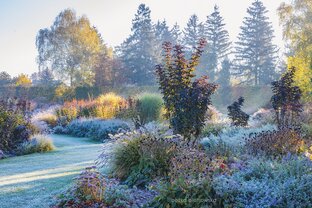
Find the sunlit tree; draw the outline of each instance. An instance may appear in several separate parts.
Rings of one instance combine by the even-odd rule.
[[[296,85],[300,87],[304,99],[311,101],[312,99],[312,1],[308,0],[295,0],[288,4],[284,3],[281,4],[278,10],[280,18],[280,21],[283,27],[284,33],[284,37],[287,41],[290,47],[291,57],[288,58],[288,68],[296,67],[294,79]]]
[[[16,86],[27,87],[25,86],[30,86],[32,82],[31,83],[31,79],[28,76],[24,74],[22,74],[18,75],[15,79],[14,77],[14,82]]]
[[[41,29],[38,33],[36,40],[36,44],[38,51],[38,61],[40,69],[51,68],[54,73],[61,79],[65,81],[69,81],[72,86],[82,85],[91,85],[94,81],[94,74],[93,70],[96,63],[97,57],[100,52],[105,49],[100,35],[95,27],[91,26],[90,22],[86,16],[77,17],[75,11],[68,9],[66,9],[59,14],[50,28]]]

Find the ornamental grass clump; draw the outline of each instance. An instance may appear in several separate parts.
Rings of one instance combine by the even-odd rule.
[[[112,137],[118,141],[117,146],[113,152],[111,160],[112,165],[111,169],[114,176],[124,181],[129,185],[142,186],[154,179],[158,177],[166,177],[168,174],[170,161],[176,151],[178,144],[181,143],[182,138],[177,135],[167,135],[158,131],[152,132],[142,128],[141,129],[130,132],[118,134]],[[99,157],[99,164],[107,164],[105,153]]]
[[[103,95],[102,95],[95,99],[91,100],[73,100],[69,102],[65,102],[63,106],[56,110],[56,113],[59,119],[65,119],[67,123],[79,117],[90,118],[92,117],[104,119],[110,119],[115,118],[118,112],[129,107],[128,106],[127,100],[113,93],[108,93]]]
[[[32,136],[29,140],[24,142],[18,147],[19,151],[19,154],[25,154],[38,153],[42,153],[51,151],[55,149],[55,146],[53,145],[53,141],[48,137],[44,135],[40,135],[39,134]]]
[[[136,129],[138,129],[143,126],[150,122],[157,121],[158,121],[162,118],[163,110],[164,112],[162,96],[156,93],[143,93],[136,96],[130,97],[127,100],[127,108],[122,109],[122,110],[117,113],[117,118],[127,119],[131,120],[134,124]]]
[[[160,94],[152,93],[146,93],[138,95],[138,99],[136,109],[137,112],[142,124],[145,125],[145,124],[153,121],[157,121],[160,119],[162,106],[163,106],[163,102],[162,98]]]
[[[114,93],[108,93],[98,97],[95,101],[96,101],[95,114],[94,118],[95,117],[106,119],[111,119],[116,117],[117,112],[121,111],[122,109],[126,109],[127,107],[127,103],[126,99],[122,98],[122,97],[117,95]]]

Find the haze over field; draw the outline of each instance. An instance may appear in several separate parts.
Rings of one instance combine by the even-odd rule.
[[[234,43],[239,32],[247,7],[251,5],[252,0],[241,0],[237,1],[221,0],[196,0],[188,1],[172,0],[168,1],[160,0],[133,0],[129,1],[115,0],[56,0],[50,1],[30,0],[26,1],[16,0],[0,0],[0,9],[0,71],[7,71],[12,77],[22,73],[30,74],[38,70],[38,66],[36,62],[37,50],[35,44],[36,36],[40,28],[50,27],[58,13],[66,8],[71,8],[75,10],[79,16],[85,14],[90,20],[91,24],[97,27],[107,45],[115,47],[122,43],[128,36],[131,31],[131,22],[139,4],[144,3],[151,8],[151,17],[154,22],[165,19],[170,27],[177,22],[182,30],[186,25],[186,23],[192,14],[198,14],[200,21],[205,21],[206,17],[213,11],[213,7],[216,3],[220,8],[220,11],[225,20],[226,28],[229,32],[230,38]],[[282,31],[279,22],[276,10],[283,1],[279,0],[262,0],[269,11],[268,15],[275,31],[275,44],[283,49]]]

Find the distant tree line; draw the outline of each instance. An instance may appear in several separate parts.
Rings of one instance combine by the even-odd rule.
[[[166,20],[152,22],[150,8],[144,4],[140,4],[132,22],[131,34],[114,50],[106,45],[98,31],[90,22],[86,16],[78,17],[74,10],[66,9],[59,14],[50,28],[41,29],[38,33],[36,43],[38,54],[39,73],[44,73],[47,79],[51,78],[50,72],[58,79],[72,86],[96,86],[103,87],[130,84],[139,86],[155,84],[155,67],[162,59],[162,44],[169,41],[174,45],[179,44],[184,46],[185,54],[189,59],[201,37],[206,39],[207,45],[201,58],[197,75],[208,75],[211,81],[217,81],[221,86],[228,87],[234,79],[238,83],[243,83],[251,85],[267,85],[277,77],[277,48],[273,43],[274,33],[272,25],[267,16],[267,10],[261,1],[255,0],[247,10],[247,14],[241,27],[237,43],[232,43],[229,39],[229,34],[225,27],[224,20],[221,15],[218,6],[215,6],[213,12],[207,16],[206,20],[201,22],[195,14],[191,16],[184,29],[180,29],[178,24],[168,27]],[[38,80],[35,75],[33,80]]]
[[[233,44],[229,39],[229,34],[225,27],[224,20],[221,15],[218,6],[215,6],[213,12],[207,16],[206,21],[201,22],[195,14],[191,16],[185,28],[181,30],[176,23],[172,28],[167,27],[166,20],[153,24],[150,17],[151,10],[144,4],[140,5],[136,14],[132,22],[132,34],[118,48],[118,54],[127,70],[130,81],[137,85],[154,84],[154,76],[153,72],[155,63],[158,63],[161,58],[160,50],[162,43],[167,42],[183,45],[188,57],[194,52],[199,39],[205,38],[208,43],[200,60],[199,70],[196,75],[208,75],[211,81],[217,81],[221,86],[225,86],[229,85],[232,79],[236,79],[238,83],[243,83],[256,86],[269,84],[278,77],[277,62],[277,46],[273,44],[274,33],[272,25],[267,16],[267,10],[261,1],[255,0],[247,10],[247,14],[241,27],[241,31],[238,37],[238,41]]]

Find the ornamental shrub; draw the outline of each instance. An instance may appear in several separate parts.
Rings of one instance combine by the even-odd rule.
[[[16,154],[19,152],[16,152],[20,144],[28,140],[30,137],[36,130],[26,119],[26,115],[28,110],[27,104],[28,102],[21,100],[22,101],[16,100],[2,100],[0,103],[0,150],[6,153],[12,154]]]
[[[218,85],[208,83],[208,77],[204,76],[198,79],[192,80],[195,76],[194,72],[205,47],[205,40],[202,39],[192,56],[190,60],[186,60],[182,45],[177,45],[173,47],[168,41],[163,44],[163,48],[164,56],[163,63],[156,66],[156,70],[158,81],[163,97],[166,110],[166,116],[169,118],[171,127],[174,129],[174,133],[180,134],[188,138],[192,135],[198,136],[200,133],[203,126],[208,105],[211,104],[210,97],[215,91]]]
[[[227,107],[228,111],[228,115],[229,117],[232,121],[232,125],[237,126],[246,126],[248,125],[249,115],[242,111],[241,108],[242,107],[244,102],[244,98],[242,97],[239,98],[239,99],[229,106]]]
[[[143,186],[154,178],[168,176],[170,161],[177,148],[177,143],[181,143],[181,137],[179,136],[163,133],[158,129],[153,132],[143,128],[130,132],[115,135],[113,138],[117,140],[118,144],[113,152],[111,161],[112,165],[112,174],[129,185]],[[99,164],[106,164],[107,157],[104,155],[99,157]]]
[[[280,80],[272,82],[272,87],[273,95],[271,101],[273,107],[275,111],[275,116],[277,124],[279,128],[291,128],[297,126],[298,124],[299,113],[303,111],[300,101],[302,94],[302,92],[299,87],[294,85],[294,78],[297,68],[293,67],[284,74],[283,75]]]

